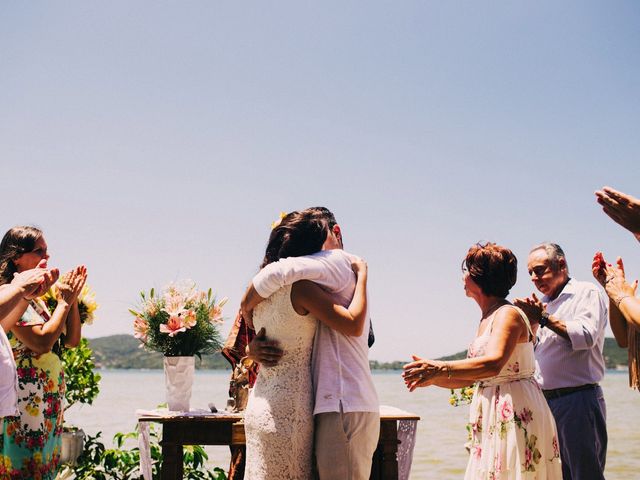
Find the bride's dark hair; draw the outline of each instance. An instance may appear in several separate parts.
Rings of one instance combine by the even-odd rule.
[[[265,266],[282,258],[308,255],[320,251],[327,237],[328,225],[327,220],[312,209],[307,209],[300,212],[294,211],[286,215],[279,224],[272,230],[265,253],[265,256],[260,268]]]

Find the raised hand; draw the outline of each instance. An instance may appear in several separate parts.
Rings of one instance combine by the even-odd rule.
[[[360,275],[362,273],[367,273],[368,266],[366,262],[362,259],[357,257],[353,257],[351,261],[351,265],[352,269],[356,275]]]
[[[603,285],[608,296],[617,304],[624,296],[635,296],[638,283],[637,279],[632,285],[628,283],[625,276],[624,266],[622,258],[618,256],[615,266],[607,265],[605,271],[606,277]]]
[[[606,282],[607,274],[607,265],[602,253],[603,252],[596,252],[593,259],[592,266],[592,273],[594,277],[600,285],[604,287]]]
[[[70,305],[77,301],[77,299],[85,284],[87,277],[86,266],[79,266],[66,273],[60,278],[60,282],[57,284],[58,290],[57,294],[58,300],[62,300]]]
[[[605,186],[603,189],[595,192],[598,203],[602,206],[605,213],[617,223],[634,234],[640,242],[640,200],[630,195],[625,194],[610,187]]]
[[[513,303],[516,306],[523,310],[529,319],[533,323],[537,323],[540,319],[543,311],[545,311],[546,305],[537,297],[535,293],[532,293],[532,296],[527,298],[516,298]]]
[[[59,274],[58,269],[47,270],[46,265],[46,260],[43,258],[35,268],[18,273],[15,273],[11,284],[15,286],[23,292],[23,297],[27,300],[31,300],[40,296],[45,293],[58,278]]]

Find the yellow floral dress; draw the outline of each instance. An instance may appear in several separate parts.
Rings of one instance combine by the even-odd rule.
[[[17,366],[18,380],[18,406],[20,417],[5,417],[3,434],[0,438],[0,480],[52,480],[56,476],[60,455],[63,418],[62,404],[65,390],[64,375],[61,359],[53,351],[38,356],[30,350],[10,332],[8,337],[12,347]],[[51,317],[45,305],[39,302],[32,302],[18,324],[20,326],[31,326],[46,323]]]

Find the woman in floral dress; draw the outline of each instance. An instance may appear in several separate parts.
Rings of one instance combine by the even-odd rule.
[[[64,333],[64,344],[72,347],[80,343],[81,325],[77,302],[77,298],[86,280],[86,268],[81,266],[64,275],[57,284],[57,306],[51,314],[42,300],[32,300],[24,305],[24,313],[8,335],[17,366],[18,382],[18,404],[19,416],[5,418],[3,435],[0,439],[0,467],[3,479],[22,479],[49,480],[55,478],[60,456],[62,426],[63,422],[64,374],[60,357],[52,351]],[[33,227],[14,227],[6,233],[0,245],[0,284],[10,283],[13,275],[39,266],[46,269],[47,246],[41,231]]]
[[[444,362],[413,357],[414,361],[404,366],[403,376],[408,388],[413,391],[418,387],[434,385],[446,388],[460,388],[476,384],[470,411],[470,456],[464,480],[528,480],[561,479],[562,475],[555,422],[540,388],[534,378],[535,362],[533,347],[534,335],[526,315],[506,300],[509,290],[516,283],[517,261],[511,250],[491,243],[471,247],[463,264],[464,286],[467,295],[475,300],[481,309],[482,315],[476,338],[470,346],[467,360]]]

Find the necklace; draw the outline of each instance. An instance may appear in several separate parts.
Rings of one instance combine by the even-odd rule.
[[[506,300],[502,299],[496,302],[492,305],[485,311],[482,312],[482,314],[481,321],[488,317],[490,315],[499,307],[506,304],[507,302]]]

